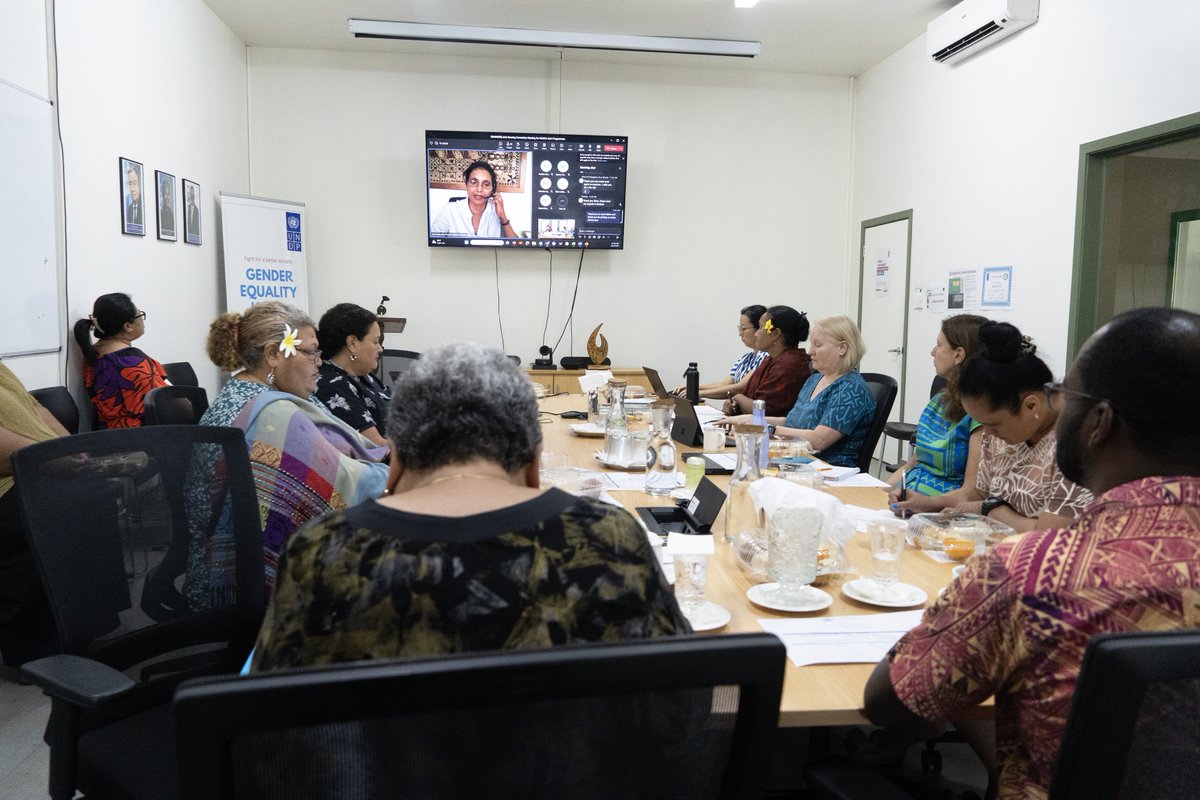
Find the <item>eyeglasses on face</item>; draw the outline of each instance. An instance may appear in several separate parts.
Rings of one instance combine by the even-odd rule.
[[[1060,380],[1044,383],[1043,388],[1047,404],[1052,409],[1057,412],[1061,410],[1061,405],[1057,399],[1058,396],[1064,394],[1074,395],[1095,402],[1109,402],[1106,398],[1102,398],[1077,390],[1066,388]]]
[[[322,358],[322,353],[320,349],[316,348],[310,348],[296,347],[295,350],[311,359],[319,362]]]
[[[139,311],[133,316],[133,320],[141,319],[145,320],[147,316],[146,311]]]
[[[758,329],[751,325],[739,325],[737,328],[739,334],[746,331],[754,331]]]

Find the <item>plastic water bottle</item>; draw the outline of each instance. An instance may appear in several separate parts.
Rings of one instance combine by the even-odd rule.
[[[765,401],[757,398],[753,403],[751,424],[761,426],[763,430],[758,461],[760,469],[766,469],[769,463],[769,436],[767,433],[767,426],[765,410]]]
[[[685,379],[686,397],[691,404],[696,405],[700,403],[699,392],[699,372],[697,366],[697,362],[690,362],[684,374]]]

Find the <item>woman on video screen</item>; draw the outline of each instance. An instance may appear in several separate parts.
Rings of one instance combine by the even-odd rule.
[[[448,202],[431,223],[430,235],[474,236],[497,238],[503,237],[518,238],[505,211],[502,196],[497,190],[496,170],[488,163],[480,160],[472,162],[464,171],[464,180],[467,192],[464,203],[462,198],[455,198]]]

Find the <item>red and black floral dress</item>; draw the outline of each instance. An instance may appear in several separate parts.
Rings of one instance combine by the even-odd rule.
[[[145,396],[152,389],[169,384],[162,365],[136,347],[129,347],[98,357],[94,363],[85,367],[84,381],[98,413],[99,427],[107,428],[139,427],[142,423]]]

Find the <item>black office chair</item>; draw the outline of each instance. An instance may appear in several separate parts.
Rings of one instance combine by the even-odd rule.
[[[80,415],[79,409],[68,389],[62,385],[31,390],[30,394],[55,417],[58,422],[71,434],[79,433]]]
[[[209,405],[206,390],[199,386],[173,385],[155,388],[145,395],[144,405],[143,425],[197,424]]]
[[[883,469],[890,473],[894,472],[906,463],[904,444],[914,442],[918,423],[896,422],[889,421],[884,426],[884,437],[898,439],[898,461],[894,463],[884,463],[886,444],[880,447],[880,461],[883,465]],[[931,383],[929,397],[932,398],[941,391],[947,384],[947,379],[935,375]]]
[[[877,373],[862,373],[861,376],[871,391],[876,405],[875,412],[866,438],[859,454],[857,466],[861,473],[869,473],[874,452],[894,403],[898,392],[898,383],[893,377]]]
[[[90,797],[173,798],[175,793],[169,701],[177,684],[188,677],[236,672],[247,657],[261,622],[264,602],[262,547],[257,501],[244,437],[239,429],[203,426],[157,426],[86,433],[23,447],[13,457],[23,524],[53,611],[64,654],[24,663],[23,673],[53,698],[45,739],[50,745],[50,797],[72,798],[77,788]],[[153,545],[130,538],[125,485],[133,482],[158,487],[140,498],[144,525],[154,505],[160,529]],[[208,502],[187,504],[188,480],[198,480]],[[138,556],[155,564],[148,574],[131,577],[133,560]],[[217,536],[218,522],[229,524],[227,536]]]
[[[723,636],[679,637],[452,656],[438,659],[380,661],[188,683],[176,692],[174,711],[180,799],[325,797],[384,798],[587,798],[761,797],[777,720],[786,648],[774,636],[759,633]]]
[[[382,384],[389,390],[400,374],[412,366],[415,361],[420,358],[420,353],[413,351],[393,349],[384,349],[379,358],[378,377]]]
[[[199,386],[198,379],[194,370],[189,362],[184,361],[182,362],[170,362],[162,365],[171,384],[177,386]]]
[[[1050,800],[1192,800],[1200,786],[1200,630],[1174,630],[1097,635],[1088,642],[1049,793]],[[808,766],[805,776],[816,797],[832,800],[911,800],[911,796],[872,770],[839,762]]]

